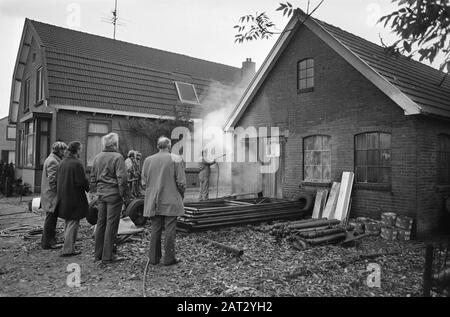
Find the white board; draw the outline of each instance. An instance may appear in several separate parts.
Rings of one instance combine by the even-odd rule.
[[[346,219],[349,207],[354,178],[354,172],[343,172],[342,177],[338,200],[337,203],[334,215],[332,219],[336,219],[342,221]]]
[[[325,208],[322,214],[322,218],[333,219],[334,212],[336,207],[338,195],[339,194],[340,184],[339,182],[334,182],[331,189]]]
[[[318,219],[322,218],[322,213],[325,206],[326,201],[328,193],[328,190],[318,190],[316,196],[314,208],[312,216],[313,219]]]

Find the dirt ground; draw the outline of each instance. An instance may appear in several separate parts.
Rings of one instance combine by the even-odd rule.
[[[262,231],[259,225],[196,233],[177,233],[177,256],[182,259],[181,263],[171,267],[160,265],[149,267],[145,285],[145,296],[222,296],[295,296],[421,296],[424,258],[424,243],[415,241],[405,242],[389,242],[377,237],[365,238],[355,247],[345,248],[333,245],[316,247],[301,251],[295,249],[285,239],[278,243],[267,233]],[[125,257],[124,261],[105,266],[93,262],[93,251],[94,245],[91,226],[83,220],[80,230],[78,245],[83,254],[70,258],[60,258],[60,250],[41,250],[39,243],[40,235],[27,240],[20,236],[0,236],[0,296],[143,296],[143,274],[147,259],[149,235],[149,227],[143,234],[135,236],[132,241],[119,245],[118,256]],[[44,218],[42,212],[32,213],[28,211],[28,198],[20,203],[19,198],[0,199],[0,231],[24,223],[33,226],[42,226]],[[198,237],[204,237],[244,250],[244,255],[238,259],[223,251],[198,241]],[[66,269],[71,262],[80,266],[81,283],[79,287],[69,287],[66,282],[70,273]],[[372,272],[368,270],[369,264],[380,265],[380,287],[370,287],[367,282]],[[357,259],[357,255],[394,251],[398,253],[368,260]],[[62,233],[62,221],[57,226]]]

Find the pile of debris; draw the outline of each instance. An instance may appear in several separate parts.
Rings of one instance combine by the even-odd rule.
[[[185,215],[179,218],[177,226],[181,231],[188,231],[203,230],[221,227],[254,223],[267,221],[286,220],[296,220],[303,219],[312,213],[306,201],[311,198],[301,198],[295,201],[280,199],[266,198],[234,199],[219,199],[185,204]]]

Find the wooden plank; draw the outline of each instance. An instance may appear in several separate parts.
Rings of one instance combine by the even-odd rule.
[[[336,206],[339,192],[340,188],[340,183],[338,182],[334,182],[331,189],[325,208],[322,214],[322,218],[332,219]]]
[[[353,185],[354,177],[354,172],[343,172],[342,176],[340,189],[337,203],[334,215],[332,219],[336,219],[341,221],[345,220],[348,212],[351,195]]]
[[[325,206],[326,201],[328,193],[328,190],[324,189],[326,190],[318,190],[316,196],[315,203],[312,216],[313,219],[318,219],[322,218],[322,213]]]

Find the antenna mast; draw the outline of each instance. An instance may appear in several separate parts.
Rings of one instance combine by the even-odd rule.
[[[113,17],[112,18],[111,20],[114,27],[113,39],[115,40],[116,38],[116,29],[118,17],[117,14],[117,0],[115,0],[115,8],[112,12]]]

